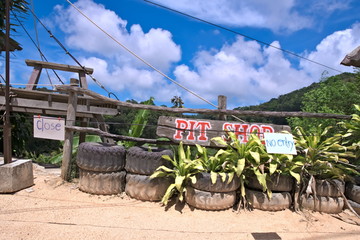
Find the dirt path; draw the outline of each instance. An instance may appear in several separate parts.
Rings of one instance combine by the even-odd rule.
[[[251,234],[258,233],[275,232],[282,239],[360,239],[360,226],[355,224],[347,223],[327,214],[305,212],[300,215],[289,210],[278,212],[268,212],[257,210],[250,212],[243,212],[237,213],[230,210],[214,212],[190,209],[186,204],[180,211],[178,206],[172,206],[167,210],[158,203],[144,202],[132,199],[125,195],[109,196],[100,196],[92,195],[79,191],[76,183],[65,183],[61,181],[58,170],[53,171],[34,165],[35,186],[18,192],[14,194],[0,194],[0,239],[139,239],[261,239]],[[360,221],[346,211],[339,216],[349,222]]]

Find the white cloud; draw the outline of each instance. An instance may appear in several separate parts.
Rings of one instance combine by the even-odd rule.
[[[274,1],[262,0],[213,0],[209,1],[197,0],[184,0],[180,1],[166,0],[156,0],[155,2],[203,19],[212,22],[231,26],[267,28],[276,31],[285,31],[290,32],[309,27],[312,25],[312,20],[307,16],[303,15],[296,10],[295,9],[297,1],[293,0],[277,0],[276,3]]]
[[[358,46],[360,45],[360,23],[355,23],[351,28],[341,31],[337,31],[323,39],[316,47],[316,50],[311,52],[304,55],[307,58],[331,67],[343,72],[348,72],[353,70],[348,67],[339,64],[345,56]],[[327,69],[327,68],[316,65],[308,61],[302,60],[300,63],[301,67],[307,71],[314,79],[319,78],[324,71],[328,71],[330,75],[338,74],[338,72]]]
[[[84,54],[92,57],[83,57],[81,63],[88,67],[93,67],[95,70],[93,75],[108,89],[112,91],[125,91],[129,98],[134,98],[139,101],[148,99],[150,96],[154,96],[157,101],[164,101],[169,102],[171,97],[178,94],[178,90],[160,75],[124,49],[112,40],[92,24],[73,8],[69,7],[65,8],[59,5],[54,8],[56,15],[56,21],[61,29],[65,33],[66,44],[73,49],[82,50]],[[139,24],[134,24],[127,29],[127,21],[118,16],[115,12],[106,9],[104,5],[95,3],[91,0],[79,0],[75,4],[79,9],[118,41],[153,66],[164,72],[168,72],[171,68],[173,64],[179,61],[181,57],[181,49],[172,39],[172,35],[169,31],[157,28],[153,28],[145,33]]]
[[[232,44],[226,44],[219,50],[213,49],[206,51],[199,51],[194,58],[194,68],[184,65],[178,66],[174,73],[177,80],[207,99],[215,103],[218,95],[226,95],[231,104],[236,105],[251,105],[270,100],[272,98],[309,85],[313,82],[319,81],[324,71],[328,71],[328,76],[334,75],[340,73],[305,60],[300,60],[300,67],[296,67],[296,64],[290,62],[288,56],[284,56],[283,52],[271,47],[261,47],[256,41],[245,41],[242,37],[238,37]],[[310,53],[303,53],[305,57],[341,71],[352,71],[352,68],[341,66],[340,63],[344,56],[356,47],[360,45],[360,24],[354,24],[351,29],[335,32],[324,39],[317,45],[316,50]],[[190,101],[195,101],[193,96],[186,94],[184,98],[185,102]],[[270,44],[281,49],[279,42],[274,42]]]
[[[79,0],[75,4],[80,10],[105,31],[121,43],[157,68],[163,71],[168,71],[172,63],[179,61],[181,56],[181,52],[180,47],[173,42],[171,32],[161,29],[152,29],[148,32],[144,33],[140,25],[135,24],[131,26],[129,32],[127,29],[127,21],[122,19],[113,11],[106,9],[103,5],[95,3],[91,0]],[[138,68],[144,68],[147,66],[132,55],[119,45],[112,40],[77,11],[71,7],[65,8],[59,5],[55,6],[56,16],[56,21],[63,32],[67,34],[66,39],[66,43],[73,48],[75,48],[89,52],[95,53],[103,57],[115,59],[118,64],[130,64]]]

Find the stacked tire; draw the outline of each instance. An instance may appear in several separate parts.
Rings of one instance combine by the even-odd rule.
[[[294,180],[291,176],[278,174],[272,174],[267,182],[267,186],[272,192],[271,198],[268,197],[267,193],[262,191],[262,187],[255,176],[248,179],[246,186],[246,198],[251,208],[258,209],[266,211],[279,211],[284,210],[290,208],[292,201],[291,192],[293,188],[294,184]]]
[[[349,203],[356,213],[360,215],[360,177],[356,179],[354,183],[350,182],[346,183],[346,186],[345,195]]]
[[[93,194],[104,195],[109,195],[118,194],[124,191],[125,185],[125,180],[126,172],[124,171],[126,151],[125,147],[106,143],[84,142],[79,145],[79,147],[76,161],[79,168],[79,189],[82,191]]]
[[[125,191],[127,195],[133,198],[144,201],[160,201],[164,195],[166,191],[169,186],[173,181],[172,179],[164,177],[165,178],[158,178],[150,179],[150,175],[154,173],[154,172],[158,167],[163,165],[168,167],[172,167],[170,162],[162,158],[163,155],[168,155],[172,158],[173,154],[171,150],[167,150],[155,148],[150,150],[145,148],[139,147],[132,147],[127,150],[125,168],[127,172],[126,180],[126,184]]]
[[[185,201],[191,206],[199,209],[208,210],[224,210],[233,207],[235,203],[236,199],[236,192],[240,185],[240,179],[235,175],[233,179],[228,183],[229,178],[228,174],[224,182],[222,180],[219,174],[216,181],[213,185],[211,181],[210,173],[199,173],[196,175],[197,183],[192,183],[186,188],[185,197]]]
[[[315,182],[315,186],[316,194],[309,195],[308,198],[306,195],[302,195],[300,199],[300,203],[303,208],[310,210],[326,213],[334,214],[342,212],[344,205],[344,200],[342,196],[345,190],[345,184],[343,181],[335,179],[336,180],[321,180],[317,179]]]

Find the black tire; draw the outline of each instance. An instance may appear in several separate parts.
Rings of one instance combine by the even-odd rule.
[[[216,184],[212,184],[210,176],[210,173],[199,173],[195,175],[197,180],[195,184],[191,183],[191,186],[199,190],[210,192],[229,192],[237,190],[240,186],[240,181],[239,177],[236,176],[238,175],[234,175],[234,177],[230,183],[227,183],[229,177],[227,176],[225,181],[223,182],[219,174],[215,183]]]
[[[127,195],[131,197],[139,200],[148,201],[160,201],[164,195],[166,191],[169,186],[174,180],[170,178],[158,178],[150,179],[150,177],[145,175],[131,174],[127,174],[126,178],[126,182],[125,191]]]
[[[268,211],[279,211],[287,209],[290,207],[292,202],[291,195],[289,192],[281,192],[277,193],[273,192],[272,194],[272,198],[270,200],[267,195],[267,194],[261,191],[257,191],[248,189],[246,189],[246,198],[249,203],[253,208]]]
[[[291,192],[294,186],[294,178],[291,176],[279,174],[274,174],[272,175],[271,175],[269,180],[267,180],[267,188],[274,192]],[[246,185],[249,188],[262,191],[264,189],[263,188],[258,181],[256,177],[257,176],[253,176],[249,178],[248,177],[248,181]]]
[[[168,167],[172,166],[170,162],[162,158],[163,155],[168,155],[172,158],[173,154],[171,150],[158,149],[154,148],[152,151],[148,151],[148,149],[140,147],[132,147],[128,149],[126,156],[126,161],[125,168],[127,172],[132,173],[146,175],[151,175],[158,167],[163,165]]]
[[[199,190],[192,187],[187,187],[186,190],[185,195],[185,199],[186,201],[189,205],[199,209],[208,210],[224,210],[233,207],[235,203],[236,199],[236,191],[221,193],[216,193],[204,191]]]
[[[343,181],[336,179],[332,180],[334,179],[322,180],[316,179],[316,194],[317,196],[328,197],[341,197],[345,190],[345,184]],[[336,184],[339,188],[341,192],[339,192],[338,188],[333,184]]]
[[[346,186],[345,196],[349,199],[355,202],[360,204],[360,186],[352,183],[347,183]]]
[[[349,200],[348,201],[349,203],[356,213],[360,215],[360,204],[356,202]]]
[[[104,143],[84,142],[79,145],[77,157],[77,164],[81,169],[90,171],[101,172],[114,172],[119,171],[124,169],[125,163],[125,157],[126,151],[124,147],[122,146]]]
[[[342,212],[344,205],[344,199],[340,197],[326,197],[316,196],[314,202],[314,198],[311,194],[308,199],[303,194],[300,199],[300,206],[305,209],[321,212],[325,213],[334,214]]]
[[[102,195],[109,195],[118,194],[124,191],[125,185],[125,177],[126,173],[125,171],[105,173],[99,172],[95,172],[79,169],[79,175],[80,173],[79,182],[79,189],[84,192],[93,194]]]

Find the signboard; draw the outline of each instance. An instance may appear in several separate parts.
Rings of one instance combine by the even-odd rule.
[[[161,137],[166,137],[175,142],[179,142],[181,141],[185,144],[193,145],[198,144],[204,146],[216,146],[211,140],[212,138],[226,135],[225,131],[231,131],[235,133],[239,139],[241,143],[247,143],[251,133],[257,133],[261,140],[264,138],[263,134],[267,132],[271,133],[285,131],[291,132],[290,127],[285,125],[279,125],[260,123],[245,123],[225,121],[208,120],[192,119],[171,117],[161,116],[158,121],[157,135]]]
[[[65,136],[65,120],[62,118],[57,118],[42,116],[38,115],[33,117],[33,129],[34,137],[36,138],[40,138],[56,140],[64,140]]]
[[[264,133],[264,137],[266,149],[268,153],[288,154],[295,155],[297,154],[296,151],[295,145],[292,134],[276,133]]]

